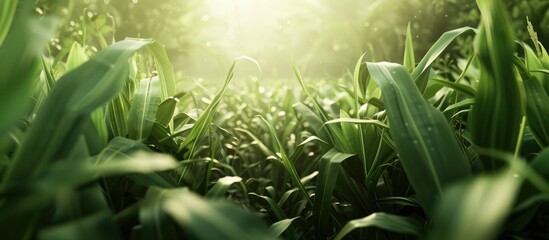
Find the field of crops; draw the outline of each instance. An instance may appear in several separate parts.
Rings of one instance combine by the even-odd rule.
[[[536,32],[545,25],[528,24],[517,30],[507,7],[500,0],[477,0],[478,25],[460,27],[445,32],[419,56],[413,27],[409,24],[405,35],[401,62],[371,62],[367,51],[346,74],[338,78],[309,78],[293,58],[279,60],[291,62],[294,85],[282,82],[267,84],[259,78],[239,75],[239,66],[262,65],[250,57],[238,57],[226,72],[225,81],[191,80],[177,74],[163,42],[139,38],[114,39],[110,34],[116,27],[108,17],[98,15],[84,25],[85,34],[60,36],[59,23],[63,11],[38,7],[43,1],[1,0],[0,5],[0,209],[0,239],[235,239],[429,239],[434,240],[549,239],[549,55]],[[517,40],[518,32],[527,33],[528,40]],[[541,3],[538,8],[549,12],[549,4]],[[457,45],[463,51],[451,51]],[[90,38],[99,44],[93,47]]]

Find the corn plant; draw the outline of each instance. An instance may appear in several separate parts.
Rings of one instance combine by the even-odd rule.
[[[185,92],[178,91],[176,76],[163,45],[151,39],[129,38],[111,43],[99,35],[102,50],[90,51],[93,40],[75,41],[67,49],[45,53],[46,41],[56,34],[54,16],[50,14],[38,17],[30,13],[34,5],[26,1],[5,1],[0,4],[0,109],[4,114],[0,121],[0,222],[2,239],[394,239],[447,239],[548,238],[546,214],[549,189],[549,126],[547,122],[549,115],[549,56],[531,24],[527,27],[533,45],[515,40],[511,22],[501,2],[496,0],[477,0],[481,16],[479,28],[463,27],[445,32],[417,62],[411,25],[407,29],[402,63],[368,62],[368,52],[359,58],[353,71],[339,78],[310,81],[293,62],[293,70],[301,90],[285,86],[268,88],[259,77],[242,84],[237,74],[237,64],[248,57],[237,58],[230,68],[223,84],[213,89],[199,82],[191,83]],[[473,36],[475,40],[469,55],[453,59],[441,67],[445,51],[462,36]]]

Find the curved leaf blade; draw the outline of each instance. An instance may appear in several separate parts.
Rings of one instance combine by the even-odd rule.
[[[426,212],[430,213],[436,199],[440,197],[445,186],[456,180],[468,177],[471,173],[469,162],[459,145],[444,115],[426,101],[422,96],[405,68],[398,64],[382,62],[383,63],[368,63],[368,67],[372,76],[381,88],[382,96],[387,112],[391,134],[396,145],[396,149],[399,155],[401,163],[414,189],[418,195],[418,200]]]
[[[332,194],[337,184],[338,176],[341,169],[341,163],[355,154],[349,154],[341,153],[334,149],[332,149],[321,157],[319,168],[319,174],[315,190],[315,199],[313,205],[313,217],[316,227],[316,232],[315,233],[318,239],[324,239],[329,236],[331,228],[329,224],[329,219],[331,212]]]
[[[370,227],[374,227],[393,232],[417,236],[421,235],[423,233],[423,229],[420,223],[414,218],[396,215],[381,212],[377,212],[370,215],[364,218],[353,220],[346,224],[340,232],[335,236],[334,240],[340,240],[352,231],[356,229]]]

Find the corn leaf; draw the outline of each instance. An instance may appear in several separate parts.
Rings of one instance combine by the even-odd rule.
[[[66,66],[66,70],[68,71],[72,70],[76,68],[85,62],[89,59],[88,55],[85,52],[83,48],[78,42],[74,42],[71,48],[67,57]]]
[[[470,176],[471,172],[469,162],[457,141],[443,114],[436,109],[424,99],[405,68],[397,64],[383,62],[381,63],[368,63],[368,67],[373,79],[378,83],[382,91],[382,98],[387,109],[387,115],[389,122],[391,134],[396,146],[400,161],[412,185],[418,196],[418,201],[426,212],[430,213],[435,202],[442,194],[443,189],[451,182]]]
[[[274,236],[279,237],[290,227],[292,222],[299,217],[295,217],[295,218],[288,219],[284,219],[274,223],[269,227],[269,230]]]
[[[207,198],[215,199],[218,198],[222,198],[230,187],[232,185],[235,183],[238,183],[242,181],[242,177],[229,176],[225,176],[227,177],[220,178],[212,188],[210,189],[206,195]]]
[[[236,59],[231,66],[229,70],[228,74],[222,87],[215,96],[211,102],[196,121],[193,127],[181,145],[181,150],[186,147],[190,147],[189,157],[193,157],[195,153],[198,143],[205,134],[206,134],[209,127],[213,120],[215,114],[223,96],[227,89],[234,76],[237,64],[242,60],[240,59]]]
[[[180,103],[178,99],[173,97],[169,97],[169,98],[165,100],[159,105],[156,117],[156,122],[161,125],[165,127],[168,127],[172,120],[178,103]]]
[[[278,160],[280,160],[282,163],[286,172],[290,177],[294,186],[299,189],[303,196],[311,206],[312,202],[303,184],[301,183],[299,175],[293,163],[288,155],[285,150],[277,135],[276,131],[272,125],[262,116],[257,117],[267,126],[270,133],[274,141],[277,148],[275,153]]]
[[[415,68],[416,63],[415,60],[413,42],[413,36],[412,36],[410,23],[409,21],[407,28],[406,35],[406,39],[404,55],[403,65],[409,72],[413,72]]]
[[[47,165],[62,154],[63,149],[70,149],[80,134],[82,124],[91,112],[108,101],[118,93],[123,86],[123,82],[128,70],[128,60],[136,51],[150,43],[150,41],[123,40],[101,51],[85,63],[61,77],[38,112],[36,117],[15,157],[3,179],[3,184],[35,177],[43,171]],[[42,136],[50,136],[45,138]]]
[[[205,200],[185,189],[174,189],[172,190],[165,190],[169,196],[163,203],[163,208],[184,230],[190,232],[196,239],[232,239],[236,240],[245,239],[256,239],[260,240],[267,239],[277,239],[268,229],[261,219],[254,215],[246,212],[234,205],[220,201],[211,201]]]
[[[431,65],[443,52],[450,44],[453,40],[462,34],[471,31],[476,31],[476,29],[469,27],[464,27],[446,32],[433,44],[429,50],[418,64],[415,69],[411,74],[412,78],[417,81],[417,79],[428,71]]]
[[[41,231],[38,236],[38,239],[43,240],[74,239],[91,240],[97,239],[114,240],[122,239],[118,230],[112,214],[108,211],[102,211],[75,221],[71,221],[66,223],[47,228]]]
[[[47,42],[53,35],[54,26],[56,22],[51,17],[43,17],[40,21],[30,15],[33,2],[25,1],[21,4],[20,12],[14,18],[15,10],[18,4],[18,1],[5,0],[0,3],[0,42],[4,40],[0,47],[1,56],[0,59],[0,110],[2,113],[0,120],[0,134],[2,134],[16,121],[23,116],[28,109],[32,99],[30,97],[36,85],[36,81],[39,74],[41,65],[40,60],[40,55],[43,48]],[[13,25],[8,35],[6,35],[12,21],[13,18]],[[41,31],[32,31],[38,29]]]
[[[341,153],[334,149],[333,149],[324,154],[320,161],[319,170],[319,174],[315,190],[315,198],[313,206],[313,217],[316,227],[316,232],[315,233],[318,239],[324,239],[328,237],[331,231],[329,220],[331,214],[332,200],[332,195],[335,188],[336,188],[338,176],[341,170],[341,163],[354,155]]]
[[[165,190],[157,187],[150,187],[147,191],[145,198],[139,207],[139,219],[142,228],[140,232],[141,239],[146,239],[171,240],[180,239],[185,237],[179,226],[174,222],[170,215],[169,215],[164,211],[163,206],[164,201],[169,197],[169,190]]]
[[[129,136],[130,138],[142,141],[147,139],[151,132],[156,119],[157,114],[161,99],[160,85],[160,81],[158,77],[153,77],[149,78],[141,79],[137,92],[135,94],[134,99],[129,110],[127,123]]]
[[[161,89],[160,99],[163,101],[170,97],[175,95],[176,90],[174,73],[173,68],[169,60],[164,46],[159,43],[155,41],[146,47],[151,54],[154,58],[154,60],[160,81]]]
[[[1,47],[10,30],[15,17],[18,4],[19,0],[5,0],[0,3],[0,45]],[[29,10],[26,8],[24,8],[24,10]]]
[[[482,175],[471,180],[453,186],[446,191],[435,211],[430,239],[446,239],[453,240],[464,239],[479,240],[496,239],[504,221],[510,211],[522,181],[513,171],[507,169],[502,172],[490,175]]]
[[[396,215],[381,212],[377,212],[363,218],[350,221],[343,228],[335,237],[334,240],[340,240],[355,229],[371,227],[374,227],[385,230],[398,233],[411,235],[418,236],[423,233],[423,229],[420,223],[414,218]]]
[[[474,144],[482,148],[511,152],[515,151],[521,125],[523,100],[520,96],[519,86],[513,71],[514,48],[513,35],[509,19],[503,3],[497,0],[477,1],[481,14],[481,24],[479,32],[476,38],[476,49],[481,68],[476,98],[469,118],[468,127],[471,132]],[[481,157],[481,163],[487,171],[501,167],[504,163],[488,156]]]

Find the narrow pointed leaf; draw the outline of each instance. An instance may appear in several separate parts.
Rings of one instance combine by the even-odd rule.
[[[413,72],[415,68],[416,63],[415,60],[413,42],[413,35],[412,37],[410,22],[409,22],[407,27],[406,36],[405,51],[404,56],[403,65],[409,72]]]
[[[433,44],[429,50],[418,64],[414,71],[413,71],[411,75],[414,80],[425,73],[434,62],[443,52],[450,44],[456,38],[462,34],[471,31],[476,31],[476,29],[469,27],[463,27],[457,29],[446,32]]]
[[[74,69],[82,64],[88,60],[89,58],[85,52],[83,48],[78,42],[74,42],[69,52],[67,59],[66,65],[67,71]]]

